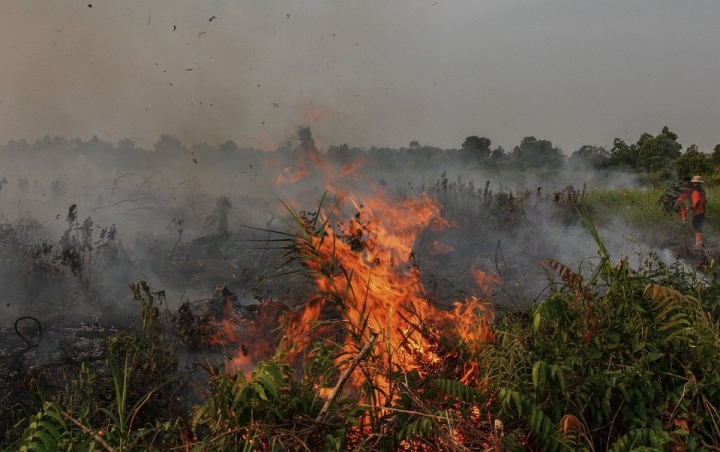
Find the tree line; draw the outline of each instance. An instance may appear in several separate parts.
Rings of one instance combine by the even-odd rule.
[[[580,170],[619,170],[638,173],[665,173],[669,176],[698,174],[709,175],[720,165],[720,144],[716,145],[712,153],[701,152],[695,144],[688,146],[684,152],[676,134],[666,126],[657,135],[643,133],[635,143],[627,143],[619,138],[615,138],[611,147],[592,145],[585,145],[568,156],[550,141],[527,136],[509,152],[501,146],[493,148],[490,138],[478,136],[468,136],[458,149],[444,149],[421,145],[416,141],[411,141],[406,149],[392,150],[384,148],[372,148],[368,150],[350,148],[346,145],[329,147],[328,155],[342,161],[349,161],[364,155],[375,157],[385,154],[385,160],[411,161],[421,166],[438,164],[440,160],[458,158],[477,169],[504,170],[528,170],[532,169],[553,170],[575,169]]]
[[[500,146],[493,148],[490,138],[473,135],[466,138],[458,149],[446,149],[422,144],[416,140],[410,141],[407,147],[395,148],[381,147],[359,148],[346,144],[330,146],[325,153],[316,149],[310,127],[298,127],[296,138],[277,147],[276,154],[294,156],[300,151],[314,153],[340,164],[350,164],[362,158],[366,163],[387,169],[412,167],[433,169],[446,164],[461,162],[466,168],[503,171],[550,170],[619,170],[638,173],[664,173],[668,176],[701,174],[710,176],[720,165],[720,143],[710,153],[702,152],[693,143],[683,151],[677,135],[666,126],[657,134],[643,133],[635,143],[627,143],[619,138],[613,140],[612,146],[584,145],[568,156],[550,141],[528,136],[509,151]],[[169,157],[176,158],[183,154],[197,156],[219,163],[240,157],[255,162],[268,152],[253,148],[240,148],[232,139],[219,144],[200,143],[189,146],[171,135],[162,135],[151,149],[138,148],[132,139],[122,139],[116,144],[108,143],[95,136],[86,142],[77,138],[69,139],[47,136],[32,143],[12,140],[0,148],[0,153],[27,154],[42,152],[45,158],[61,158],[66,153],[82,153],[92,160],[93,157],[105,159],[110,155],[128,163],[143,161],[149,165]]]

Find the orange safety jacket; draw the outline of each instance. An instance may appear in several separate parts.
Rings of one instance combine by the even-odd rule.
[[[682,218],[684,221],[690,208],[690,204],[691,200],[690,200],[692,192],[686,190],[679,195],[676,201],[676,209],[678,210]]]
[[[694,189],[691,196],[692,206],[695,215],[704,214],[705,212],[706,199],[705,192],[701,189]]]

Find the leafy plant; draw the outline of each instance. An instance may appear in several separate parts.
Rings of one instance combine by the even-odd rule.
[[[107,337],[105,366],[99,367],[90,363],[83,363],[77,376],[55,400],[45,399],[39,412],[26,420],[27,424],[15,445],[22,450],[96,450],[119,451],[153,447],[159,445],[172,446],[181,443],[184,421],[164,391],[184,375],[173,375],[178,364],[170,351],[164,325],[159,316],[158,300],[164,301],[164,293],[152,291],[145,281],[129,285],[138,304],[143,322],[140,333],[118,332]]]
[[[57,245],[47,241],[35,246],[32,252],[31,271],[42,272],[62,276],[66,268],[77,281],[77,287],[82,294],[88,296],[101,275],[115,260],[122,249],[115,225],[99,228],[89,216],[81,224],[78,218],[77,205],[73,204],[69,208],[66,220],[68,225]],[[101,229],[98,238],[94,237],[96,227]]]
[[[499,415],[506,425],[520,430],[530,443],[547,450],[559,450],[570,445],[579,447],[561,436],[561,420],[570,416],[578,422],[574,441],[582,440],[585,448],[626,450],[630,447],[672,445],[693,450],[704,443],[713,445],[720,435],[718,414],[713,407],[720,402],[717,392],[711,388],[720,377],[716,370],[719,363],[718,327],[701,302],[705,291],[694,283],[701,277],[693,270],[659,265],[654,258],[643,259],[639,268],[631,268],[625,258],[612,266],[609,254],[586,215],[586,225],[598,244],[600,259],[587,278],[554,261],[549,267],[561,277],[554,294],[530,309],[528,315],[509,315],[496,326],[496,348],[487,350],[491,373],[497,373]]]

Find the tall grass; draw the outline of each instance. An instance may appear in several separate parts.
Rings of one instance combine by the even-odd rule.
[[[659,188],[647,188],[641,189],[620,188],[616,189],[598,189],[589,191],[583,199],[582,203],[597,224],[603,226],[614,221],[620,220],[649,237],[666,238],[670,235],[676,235],[690,232],[690,215],[687,225],[682,225],[679,212],[665,212],[658,202],[665,189]],[[704,187],[708,203],[706,207],[705,227],[707,238],[712,242],[713,235],[720,231],[720,187]]]

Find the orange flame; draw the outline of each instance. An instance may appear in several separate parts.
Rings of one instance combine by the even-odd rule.
[[[295,183],[303,179],[309,175],[311,172],[304,168],[300,168],[292,173],[292,168],[288,167],[277,177],[275,181],[276,185],[282,185],[286,183]]]
[[[442,310],[434,306],[426,299],[417,268],[410,263],[412,249],[418,236],[425,228],[433,226],[439,228],[448,225],[439,216],[439,206],[429,198],[392,202],[380,195],[356,204],[359,214],[347,224],[340,224],[339,230],[326,223],[325,231],[312,237],[312,242],[305,245],[318,253],[307,253],[308,259],[303,263],[314,272],[318,293],[324,295],[309,302],[286,336],[294,338],[296,347],[306,347],[308,342],[319,334],[330,333],[329,327],[321,331],[317,326],[318,321],[334,315],[347,331],[343,355],[352,356],[363,346],[357,340],[367,342],[372,334],[380,334],[381,340],[374,352],[374,358],[404,371],[419,370],[439,364],[441,359],[435,352],[436,342],[432,341],[419,325],[445,325],[463,339],[484,342],[492,339],[489,326],[492,317],[490,308],[476,300],[456,303],[454,311]],[[389,383],[384,376],[366,368],[364,376],[357,372],[351,382],[358,383],[361,378],[371,375],[381,394],[390,394]],[[340,312],[333,313],[333,306],[341,305]],[[339,362],[341,370],[346,365]]]
[[[311,342],[324,339],[341,344],[336,366],[342,371],[350,368],[350,361],[371,338],[378,337],[375,347],[351,375],[347,386],[356,389],[361,387],[360,383],[369,378],[378,390],[372,402],[381,407],[392,394],[390,372],[413,371],[426,374],[443,365],[440,335],[452,335],[476,348],[493,340],[492,328],[493,310],[489,303],[476,298],[456,301],[452,310],[437,307],[427,299],[418,268],[414,265],[413,250],[419,236],[427,229],[438,231],[451,226],[440,216],[441,206],[425,195],[417,199],[393,199],[382,190],[363,200],[340,195],[335,187],[336,199],[340,200],[333,210],[317,212],[322,231],[299,231],[295,246],[296,255],[313,277],[317,296],[306,301],[302,309],[292,312],[285,325],[284,339],[292,357],[309,350]],[[309,162],[313,168],[324,168],[315,152],[299,152],[301,160],[295,169],[286,168],[277,179],[278,183],[294,182],[311,174]],[[499,277],[472,269],[482,297],[489,294],[493,284],[501,282]],[[470,363],[460,370],[463,382],[476,386],[480,363]],[[347,207],[353,207],[357,213],[349,220],[333,223],[330,219]],[[242,370],[248,356],[241,356],[232,361]],[[242,343],[231,334],[220,338],[226,342]],[[228,325],[223,331],[233,333],[238,331],[238,325]],[[342,168],[345,176],[356,169],[354,161],[352,167]],[[325,178],[328,190],[334,190],[329,175]],[[434,251],[451,251],[438,243]]]
[[[475,268],[471,268],[477,287],[481,289],[482,293],[485,295],[489,295],[491,292],[493,287],[497,287],[502,283],[502,279],[499,275],[486,273],[480,270]]]
[[[208,339],[208,344],[220,346],[228,350],[232,350],[234,354],[225,366],[225,371],[233,374],[242,372],[248,382],[251,378],[251,373],[258,361],[269,358],[273,355],[281,333],[277,328],[277,321],[284,313],[287,308],[283,303],[266,300],[258,304],[258,314],[251,319],[240,317],[233,309],[231,301],[225,300],[225,313],[222,319],[211,322],[214,332]]]
[[[363,158],[362,157],[358,157],[357,159],[350,163],[343,165],[341,169],[341,174],[344,176],[348,176],[356,172],[357,169],[361,166],[363,162]]]

